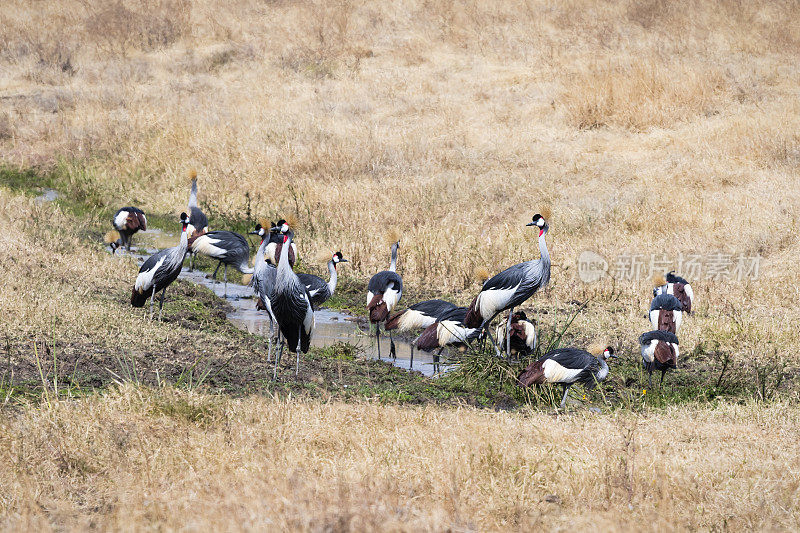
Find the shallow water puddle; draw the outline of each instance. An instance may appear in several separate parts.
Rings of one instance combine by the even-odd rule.
[[[368,357],[378,358],[377,346],[375,336],[367,334],[350,315],[322,308],[315,312],[315,327],[311,346],[322,347],[332,345],[339,341],[359,346]],[[236,326],[251,333],[267,336],[270,330],[269,318],[265,312],[257,310],[252,288],[228,281],[226,301],[234,309],[227,313],[227,318]],[[411,352],[411,344],[404,340],[395,340],[396,359],[389,358],[390,340],[384,333],[381,339],[380,349],[383,360],[387,360],[399,368],[416,370],[430,377],[434,374],[433,355],[414,349],[412,367]],[[178,237],[155,229],[150,229],[144,233],[136,233],[130,254],[141,264],[158,249],[174,246]],[[190,272],[185,265],[179,277],[210,289],[218,296],[222,298],[225,293],[225,285],[220,281],[214,282],[207,273],[197,270]],[[222,280],[224,265],[217,274],[217,279]],[[230,268],[232,275],[238,278],[238,271]],[[124,250],[116,253],[125,255]],[[442,371],[447,368],[442,364]]]

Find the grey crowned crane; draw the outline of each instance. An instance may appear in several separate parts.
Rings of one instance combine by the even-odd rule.
[[[559,407],[564,408],[570,387],[576,383],[582,383],[586,389],[591,389],[606,378],[609,372],[608,360],[616,356],[611,346],[594,349],[599,355],[595,356],[590,352],[575,348],[561,348],[550,351],[538,360],[530,364],[519,376],[518,380],[522,386],[527,387],[533,384],[560,383],[564,386],[564,393]]]
[[[194,169],[190,171],[191,188],[188,205],[189,217],[189,224],[188,229],[189,239],[196,238],[209,231],[208,224],[208,220],[206,216],[199,207],[197,199],[198,190],[197,183],[197,173]],[[193,269],[195,252],[190,250],[190,271],[194,270]]]
[[[653,370],[661,370],[661,383],[663,383],[664,375],[668,369],[673,369],[677,367],[679,351],[678,347],[679,343],[677,336],[669,331],[655,330],[642,334],[639,339],[644,369],[648,371],[648,384],[652,388],[652,374]]]
[[[112,246],[111,242],[112,253],[118,248],[124,246],[129,253],[132,237],[138,231],[146,231],[146,218],[145,214],[141,209],[134,207],[123,207],[117,211],[112,219],[112,225],[117,232],[119,232],[120,237]]]
[[[399,240],[396,240],[391,246],[390,265],[388,270],[377,273],[369,280],[366,300],[370,323],[376,325],[376,335],[378,358],[381,359],[380,346],[380,324],[386,321],[391,311],[401,299],[403,286],[402,279],[396,271],[397,257],[399,246]],[[390,355],[397,357],[391,331],[390,329]]]
[[[416,303],[403,310],[392,315],[387,319],[384,329],[388,331],[396,330],[402,332],[419,329],[425,329],[444,317],[446,313],[450,312],[457,308],[456,304],[439,299],[433,299]],[[410,345],[410,367],[413,368],[413,363],[415,343],[413,341]]]
[[[270,231],[270,239],[265,252],[265,257],[268,262],[273,265],[277,265],[278,258],[280,254],[286,234],[291,226],[297,226],[297,220],[288,221],[281,219],[274,225]],[[294,267],[297,256],[297,247],[293,241],[290,246],[289,257],[290,266]]]
[[[480,328],[469,328],[464,325],[464,320],[468,309],[464,307],[456,307],[451,310],[442,314],[436,322],[428,326],[412,344],[421,350],[431,352],[438,348],[438,350],[434,355],[434,372],[438,372],[440,355],[445,348],[449,346],[464,347],[480,335]]]
[[[284,338],[289,349],[294,349],[297,355],[296,370],[296,376],[299,372],[300,353],[308,351],[315,324],[313,309],[308,291],[294,272],[289,262],[289,252],[293,237],[292,229],[288,229],[285,235],[285,239],[278,261],[275,286],[271,302],[272,309],[279,326],[280,331]],[[277,371],[283,351],[282,342],[275,363],[273,379],[277,378]]]
[[[225,286],[223,298],[227,296],[227,271],[229,264],[244,274],[252,274],[255,270],[249,266],[250,245],[244,236],[230,231],[212,231],[189,239],[189,247],[195,253],[201,253],[219,261],[219,262],[211,278],[216,281],[216,276],[220,267],[224,264],[224,278]]]
[[[256,308],[260,310],[266,311],[270,321],[270,329],[268,341],[268,361],[272,361],[272,345],[274,334],[274,328],[276,319],[272,309],[271,298],[273,297],[276,280],[276,267],[270,264],[265,261],[265,251],[269,241],[267,237],[270,226],[267,225],[266,221],[262,221],[261,223],[257,224],[254,231],[249,233],[260,236],[261,240],[255,259],[253,275],[250,283],[253,287],[257,298]]]
[[[494,344],[488,326],[496,315],[506,310],[510,310],[509,319],[511,318],[514,308],[527,300],[548,283],[550,278],[551,263],[545,240],[545,236],[549,229],[549,225],[546,219],[549,218],[549,212],[545,212],[545,216],[538,214],[534,215],[531,222],[526,226],[535,226],[539,231],[538,241],[540,253],[540,259],[520,263],[510,267],[484,282],[481,292],[476,297],[471,304],[464,322],[467,327],[479,327],[487,333]],[[510,337],[506,336],[506,355],[510,358]],[[495,346],[496,353],[500,355],[499,349]],[[511,328],[507,327],[509,333]]]
[[[409,331],[415,329],[424,329],[434,323],[445,314],[459,307],[452,303],[438,298],[415,303],[404,310],[396,313],[389,317],[385,325],[385,330],[396,330],[399,332]]]
[[[300,273],[296,275],[307,289],[311,298],[312,305],[316,309],[326,301],[332,297],[335,291],[338,279],[337,270],[338,263],[348,262],[340,251],[334,253],[331,260],[327,264],[330,276],[330,280],[326,282],[321,278],[312,274]]]
[[[691,314],[692,310],[693,296],[693,289],[686,279],[676,275],[672,271],[663,276],[659,276],[654,280],[656,285],[653,291],[653,297],[657,296],[661,294],[667,294],[675,296],[681,303],[685,312]]]
[[[537,334],[535,325],[532,321],[528,320],[524,311],[517,311],[512,314],[510,321],[502,321],[498,326],[496,330],[496,338],[498,343],[502,343],[506,338],[510,338],[510,348],[511,354],[524,355],[529,355],[534,351],[537,345]],[[510,325],[511,330],[510,336],[506,334],[506,329]]]
[[[162,312],[166,288],[177,278],[180,273],[188,246],[187,229],[189,218],[185,213],[181,213],[182,234],[178,246],[162,250],[148,258],[141,267],[133,288],[131,298],[132,307],[143,307],[149,296],[151,300],[150,307],[150,319],[153,315],[153,303],[156,292],[161,291],[158,320],[161,321]]]
[[[675,297],[668,294],[660,294],[651,301],[649,316],[650,321],[654,330],[663,330],[676,334],[680,327],[682,320],[682,303]]]

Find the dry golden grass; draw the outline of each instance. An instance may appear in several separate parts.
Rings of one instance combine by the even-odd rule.
[[[0,155],[6,165],[58,167],[64,188],[85,203],[114,206],[134,204],[152,213],[180,213],[187,199],[186,172],[198,168],[201,200],[212,215],[242,218],[249,196],[254,217],[299,216],[298,243],[304,258],[337,249],[349,259],[347,274],[364,279],[387,265],[384,235],[394,227],[402,232],[399,270],[408,286],[424,286],[468,301],[475,289],[475,267],[496,270],[539,254],[525,223],[541,204],[551,206],[552,288],[534,299],[538,309],[594,298],[575,324],[585,345],[601,336],[635,357],[636,337],[645,330],[650,280],[582,285],[574,267],[581,250],[597,250],[611,260],[621,253],[761,254],[761,277],[756,280],[696,280],[697,312],[680,333],[684,350],[701,345],[727,352],[744,372],[774,356],[797,367],[800,348],[796,335],[800,243],[796,234],[800,197],[799,6],[794,1],[625,2],[521,0],[496,2],[433,0],[365,1],[78,0],[9,0],[0,11]],[[152,407],[177,402],[175,393],[126,390],[106,397],[3,416],[1,486],[14,486],[0,500],[5,526],[137,528],[150,521],[169,528],[214,526],[233,516],[246,528],[271,523],[290,529],[522,529],[536,527],[797,529],[797,411],[783,406],[668,410],[636,419],[610,415],[557,419],[538,414],[505,414],[190,397],[189,404],[212,404],[201,429]],[[0,242],[3,324],[15,339],[81,334],[89,341],[146,347],[188,333],[144,323],[139,332],[120,326],[133,315],[112,292],[132,282],[136,268],[83,244],[63,213],[0,191]],[[624,433],[634,424],[635,446],[625,446]],[[56,236],[42,220],[70,228]],[[558,493],[561,505],[541,501]]]
[[[343,404],[257,398],[230,400],[167,389],[151,391],[125,387],[79,403],[67,402],[0,415],[0,527],[11,530],[74,529],[130,530],[175,529],[366,531],[587,529],[604,531],[686,529],[793,530],[800,526],[800,464],[795,447],[800,434],[800,413],[795,406],[729,406],[718,409],[671,409],[644,416],[625,414],[555,416],[541,413],[497,413],[470,409],[404,408],[365,403]]]

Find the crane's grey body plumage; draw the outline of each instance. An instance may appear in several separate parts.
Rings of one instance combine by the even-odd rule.
[[[278,261],[275,284],[272,301],[272,309],[278,323],[281,333],[286,340],[289,349],[295,350],[297,354],[296,374],[299,372],[299,362],[301,350],[305,354],[309,348],[314,326],[314,312],[308,291],[291,268],[288,259],[289,245],[292,241],[293,233],[289,231]],[[283,346],[281,345],[275,366],[274,377],[276,377]]]
[[[268,361],[272,361],[272,344],[276,320],[271,303],[273,297],[276,278],[276,267],[267,263],[264,258],[265,250],[268,243],[266,239],[263,238],[256,255],[254,266],[253,276],[250,283],[253,288],[269,318],[270,324],[270,329],[268,341]]]
[[[595,387],[597,383],[604,380],[610,371],[604,355],[596,357],[587,351],[575,348],[559,348],[549,352],[536,361],[530,364],[518,377],[519,382],[524,386],[529,386],[533,384],[554,383],[561,383],[565,389],[560,406],[564,408],[569,389],[574,383],[582,383],[587,390]],[[611,349],[607,348],[610,354]]]
[[[151,319],[153,312],[153,304],[156,292],[162,292],[159,310],[159,322],[161,318],[166,289],[178,276],[182,268],[184,258],[188,248],[188,242],[185,221],[179,243],[177,246],[159,251],[144,262],[139,271],[132,291],[131,304],[135,307],[143,307],[149,295],[151,299],[150,311]],[[188,220],[188,216],[185,220],[183,217],[182,221]]]
[[[251,274],[255,271],[249,264],[249,258],[250,246],[245,237],[237,233],[228,231],[212,231],[193,238],[190,249],[195,253],[201,253],[219,261],[211,279],[215,279],[220,266],[225,265],[225,297],[227,293],[227,269],[229,265],[246,274]]]
[[[398,248],[399,250],[399,241],[391,245],[390,265],[388,270],[377,273],[370,279],[367,289],[367,307],[370,323],[376,324],[376,336],[378,355],[380,360],[380,324],[388,319],[389,314],[398,303],[402,296],[403,284],[402,279],[396,271]],[[396,358],[396,353],[391,330],[390,331],[390,354]]]
[[[313,306],[316,309],[333,296],[338,280],[338,275],[335,260],[330,260],[327,264],[330,280],[327,282],[319,276],[303,273],[298,273],[297,275],[301,282],[307,289]]]

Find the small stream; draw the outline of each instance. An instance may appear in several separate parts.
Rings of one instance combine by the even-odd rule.
[[[323,308],[315,312],[315,327],[311,342],[312,346],[323,347],[339,342],[343,342],[359,346],[368,357],[377,358],[377,348],[375,336],[360,327],[356,319],[343,313]],[[227,286],[227,295],[226,300],[233,310],[227,313],[227,318],[236,326],[251,333],[265,336],[269,334],[270,326],[267,314],[256,309],[252,288],[228,281]],[[399,368],[416,370],[428,376],[434,376],[433,355],[417,350],[413,351],[413,367],[411,359],[411,344],[406,340],[395,339],[395,344],[397,359],[389,358],[390,341],[387,335],[381,334],[381,358],[389,361]],[[158,250],[175,245],[178,237],[154,228],[134,235],[131,254],[141,265],[147,258]],[[221,299],[224,293],[224,285],[221,281],[215,283],[207,273],[197,270],[190,272],[185,265],[178,279],[184,279],[211,289]],[[124,250],[118,250],[117,255],[128,255]],[[222,280],[222,268],[217,277]],[[442,365],[440,369],[446,372],[446,366]]]

